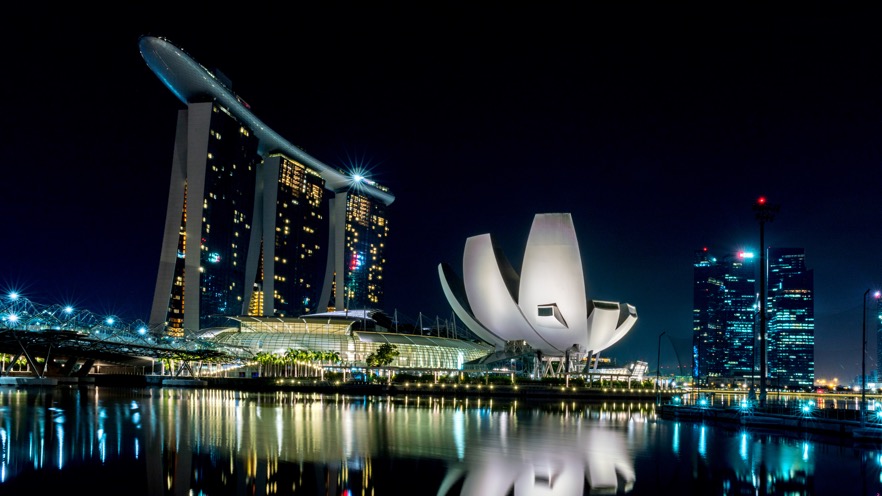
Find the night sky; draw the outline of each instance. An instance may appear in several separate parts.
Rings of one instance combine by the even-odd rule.
[[[693,254],[703,246],[720,256],[746,248],[758,252],[759,228],[751,205],[762,194],[781,209],[765,230],[766,245],[804,248],[815,277],[816,377],[850,382],[861,370],[862,295],[868,289],[882,288],[882,227],[878,202],[882,153],[882,36],[879,8],[807,1],[784,7],[717,3],[648,8],[635,4],[599,8],[600,3],[574,2],[520,7],[446,3],[413,3],[394,9],[365,4],[291,5],[288,12],[248,6],[207,16],[175,11],[97,16],[86,10],[26,12],[0,20],[3,47],[0,210],[6,233],[0,245],[0,287],[45,304],[63,301],[133,319],[147,319],[159,260],[177,111],[184,106],[146,66],[137,48],[140,35],[164,36],[208,68],[220,68],[260,120],[329,166],[362,165],[397,197],[391,206],[385,311],[406,322],[452,316],[438,280],[437,264],[450,261],[458,271],[467,237],[491,232],[518,269],[534,214],[571,212],[582,252],[589,298],[632,303],[640,318],[628,336],[603,354],[623,363],[637,358],[655,364],[659,333],[667,332],[661,351],[663,366],[674,372],[676,346],[686,367],[691,333]],[[870,332],[867,370],[876,369],[874,334]]]

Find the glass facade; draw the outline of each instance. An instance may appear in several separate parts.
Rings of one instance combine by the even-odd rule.
[[[693,358],[692,375],[696,383],[702,383],[701,378],[711,375],[721,376],[724,372],[724,345],[723,338],[724,334],[720,315],[724,290],[723,281],[720,268],[715,257],[711,256],[706,249],[696,252],[693,268],[694,272],[693,301]]]
[[[753,253],[741,252],[727,260],[728,271],[725,276],[726,288],[725,314],[724,319],[726,323],[726,369],[729,376],[739,379],[753,377],[757,369],[755,353],[755,327],[757,311],[756,272],[756,262]]]
[[[870,315],[867,317],[868,321],[868,332],[875,327],[876,332],[877,358],[876,362],[877,366],[875,377],[877,383],[882,375],[882,298],[875,297],[875,302],[871,308],[870,306]]]
[[[694,264],[693,321],[693,377],[701,382],[714,382],[745,381],[755,375],[754,336],[756,312],[756,265],[753,253],[741,252],[718,259],[704,249],[696,252]]]
[[[814,338],[813,271],[806,268],[804,250],[800,248],[768,248],[768,290],[767,299],[770,310],[768,326],[769,336],[769,372],[771,383],[781,387],[810,388],[814,383]]]
[[[389,366],[409,369],[462,370],[465,363],[481,358],[493,352],[493,346],[483,343],[432,336],[425,336],[394,333],[379,326],[371,319],[357,316],[360,312],[344,316],[342,311],[337,315],[319,314],[297,318],[239,318],[239,327],[217,333],[213,338],[218,343],[245,348],[256,354],[261,352],[283,355],[290,349],[337,353],[341,361],[339,365],[345,367],[366,367],[368,355],[375,353],[384,342],[394,345],[399,354]]]
[[[759,377],[758,310],[757,264],[755,255],[744,252],[718,259],[709,254],[706,249],[696,252],[694,264],[693,347],[693,378],[702,383],[743,383]],[[768,360],[767,385],[778,388],[810,388],[814,382],[814,346],[813,271],[806,268],[804,250],[797,248],[769,248],[767,270],[767,354]]]

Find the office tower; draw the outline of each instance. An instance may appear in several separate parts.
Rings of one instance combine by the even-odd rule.
[[[753,253],[741,252],[727,260],[729,269],[725,275],[726,293],[724,320],[726,324],[727,351],[726,356],[726,370],[729,377],[741,379],[754,378],[758,356],[754,354],[756,338],[755,327],[757,313],[756,260]]]
[[[693,265],[694,277],[693,308],[693,377],[701,382],[718,382],[747,381],[755,375],[754,336],[754,326],[756,314],[756,265],[753,253],[741,252],[718,259],[710,254],[706,248],[696,252]]]
[[[706,249],[697,252],[693,266],[694,277],[693,294],[693,359],[692,374],[697,384],[701,382],[701,377],[707,377],[712,374],[723,375],[723,331],[718,313],[724,299],[723,281],[720,275],[721,270],[715,258],[710,256]]]
[[[394,200],[388,189],[362,176],[332,168],[302,151],[256,118],[248,104],[232,91],[232,83],[221,72],[208,70],[174,45],[160,38],[145,36],[138,42],[146,64],[186,107],[179,111],[172,162],[172,174],[159,269],[150,318],[151,326],[162,326],[171,336],[224,324],[229,316],[296,317],[303,314],[369,306],[379,309],[382,304],[384,254],[389,226],[385,210]]]
[[[769,384],[780,387],[797,388],[808,388],[814,385],[814,333],[813,270],[806,269],[804,249],[799,248],[768,248],[768,287],[767,300],[770,311],[768,315],[769,357]]]
[[[874,325],[876,332],[876,379],[878,383],[882,377],[882,298],[876,297],[875,302],[871,310],[871,314],[867,316],[868,322],[871,322],[875,324],[868,324],[869,329]]]

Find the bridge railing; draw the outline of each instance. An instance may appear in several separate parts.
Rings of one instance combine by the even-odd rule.
[[[69,305],[58,304],[42,305],[20,295],[11,294],[0,298],[0,330],[46,332],[57,331],[76,332],[81,338],[114,344],[136,346],[143,350],[163,350],[182,353],[191,352],[198,354],[210,351],[229,355],[231,360],[249,358],[249,353],[245,350],[200,338],[197,333],[188,332],[182,337],[174,337],[166,335],[164,325],[149,325],[141,319],[126,321],[115,315],[101,315],[85,309],[76,309]]]

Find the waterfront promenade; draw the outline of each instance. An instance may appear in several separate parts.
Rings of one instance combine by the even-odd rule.
[[[270,392],[275,391],[288,391],[323,394],[370,395],[416,395],[494,397],[517,399],[633,401],[655,403],[658,397],[665,402],[679,393],[668,391],[657,394],[654,390],[640,387],[560,386],[533,384],[456,384],[436,382],[404,382],[376,383],[329,381],[312,378],[260,377],[250,378],[208,377],[179,377],[135,374],[105,375],[96,374],[85,377],[36,378],[32,377],[0,377],[0,387],[104,386],[141,387],[188,387]]]

